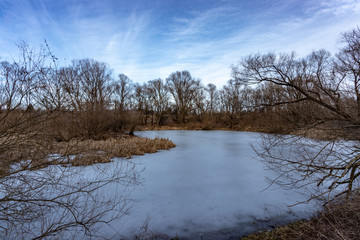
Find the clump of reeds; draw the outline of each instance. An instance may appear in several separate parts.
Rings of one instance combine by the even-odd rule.
[[[153,139],[136,137],[124,137],[120,138],[112,138],[104,140],[90,140],[78,141],[62,142],[57,145],[56,153],[63,155],[72,155],[73,157],[68,159],[68,163],[78,166],[81,165],[88,165],[96,163],[101,163],[110,162],[111,157],[121,157],[130,158],[134,155],[143,155],[146,153],[154,153],[160,150],[166,150],[176,146],[171,140],[163,138],[157,138]]]
[[[111,159],[109,155],[105,153],[93,152],[94,153],[89,153],[79,154],[74,157],[70,162],[73,166],[82,166],[89,165],[97,163],[107,163],[111,161]]]

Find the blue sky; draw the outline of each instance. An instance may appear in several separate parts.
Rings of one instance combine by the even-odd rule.
[[[62,65],[70,64],[72,59],[91,58],[107,63],[114,71],[114,75],[121,73],[128,75],[133,81],[141,83],[157,78],[167,78],[171,72],[179,70],[189,70],[194,77],[202,79],[204,84],[215,83],[219,88],[230,78],[231,64],[236,64],[242,57],[252,53],[283,52],[295,51],[301,57],[315,50],[324,48],[333,53],[337,52],[341,46],[339,39],[341,33],[351,30],[360,24],[360,1],[356,0],[117,0],[97,0],[93,1],[67,0],[0,0],[0,60],[10,60],[19,58],[16,43],[20,40],[25,40],[32,46],[39,46],[46,39],[51,49]]]

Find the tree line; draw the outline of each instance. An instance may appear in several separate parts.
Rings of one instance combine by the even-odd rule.
[[[342,36],[346,46],[333,56],[325,50],[314,51],[305,57],[297,58],[295,54],[255,54],[245,57],[237,64],[232,66],[232,78],[219,89],[215,85],[210,83],[205,86],[200,79],[195,79],[188,70],[172,72],[167,79],[154,79],[142,84],[136,83],[123,73],[115,77],[109,66],[105,63],[91,59],[73,60],[69,66],[58,68],[56,59],[47,48],[43,48],[37,53],[24,43],[20,47],[22,58],[11,63],[6,61],[0,62],[0,112],[4,115],[14,111],[31,112],[33,117],[37,114],[51,114],[53,122],[47,124],[59,140],[67,140],[73,137],[86,137],[93,138],[110,131],[122,131],[138,125],[147,125],[196,124],[210,128],[251,129],[272,132],[286,133],[295,129],[318,124],[342,124],[346,122],[348,127],[357,126],[360,116],[360,98],[357,48],[359,28]]]
[[[46,116],[42,129],[49,129],[59,141],[68,140],[74,137],[80,137],[95,138],[109,131],[115,132],[124,130],[139,125],[160,125],[198,123],[205,126],[214,127],[238,128],[243,126],[245,118],[254,118],[258,114],[263,115],[275,110],[268,110],[270,105],[277,101],[275,92],[281,90],[270,84],[264,85],[254,88],[248,87],[239,78],[230,79],[220,90],[213,84],[203,85],[202,81],[191,76],[190,72],[185,70],[173,72],[165,79],[154,79],[142,84],[133,82],[127,75],[120,74],[114,79],[112,71],[107,64],[91,59],[74,60],[68,67],[58,67],[54,56],[44,49],[37,53],[24,43],[20,48],[22,57],[19,61],[11,63],[6,61],[0,62],[0,112],[3,117],[2,121],[4,128],[20,126],[26,118],[32,119],[32,123]],[[10,117],[17,121],[4,121]]]

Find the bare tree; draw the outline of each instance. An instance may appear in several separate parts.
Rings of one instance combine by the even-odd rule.
[[[240,113],[241,113],[243,109],[242,90],[242,83],[238,80],[229,80],[227,85],[223,87],[223,88],[220,92],[220,99],[221,111],[225,114],[228,119],[229,124],[232,129],[235,123],[237,123],[240,117]]]
[[[79,134],[92,138],[96,137],[108,129],[108,112],[115,86],[111,77],[111,71],[105,63],[101,63],[91,59],[81,60],[73,61],[72,66],[60,70],[59,79],[64,88],[71,103],[71,109],[74,115],[74,123],[81,132]]]
[[[121,111],[126,110],[127,106],[129,109],[131,102],[131,97],[133,90],[133,84],[131,80],[127,76],[123,74],[119,74],[118,76],[119,78],[118,82],[116,84],[116,93],[115,102],[116,100],[115,106],[117,110]]]
[[[193,112],[196,117],[197,121],[201,121],[204,114],[205,114],[206,110],[206,105],[205,101],[206,97],[205,90],[204,86],[202,84],[200,79],[199,78],[196,82],[196,87],[195,91],[193,95]]]
[[[169,107],[169,93],[168,89],[161,78],[158,79],[152,80],[148,82],[147,86],[147,90],[150,98],[153,104],[153,106],[157,120],[157,125],[162,125],[165,119],[165,115],[167,110]]]
[[[335,69],[338,74],[340,74],[339,78],[346,82],[346,88],[344,89],[345,93],[343,93],[348,95],[351,100],[352,97],[355,101],[348,102],[351,109],[357,109],[357,121],[360,122],[360,29],[359,27],[355,29],[342,35],[342,41],[346,44],[344,48],[336,55],[335,64]]]
[[[142,85],[141,85],[137,83],[134,87],[135,92],[134,92],[133,96],[135,108],[138,113],[139,124],[146,125],[150,116],[150,112],[152,111],[152,99],[149,97],[146,84]]]
[[[334,118],[347,121],[352,119],[351,113],[346,110],[343,106],[343,102],[341,98],[340,89],[343,83],[342,79],[337,78],[332,75],[333,69],[331,63],[332,60],[329,53],[323,50],[320,50],[311,54],[305,58],[299,60],[295,58],[295,54],[282,54],[277,57],[275,54],[257,55],[251,55],[243,59],[239,66],[234,66],[232,70],[233,77],[245,84],[269,82],[284,88],[284,94],[296,93],[298,99],[284,98],[282,101],[274,103],[275,105],[296,103],[304,101],[311,101],[319,105],[329,113],[329,119]]]
[[[36,109],[38,105],[35,100],[34,94],[41,78],[44,74],[43,67],[45,56],[43,51],[39,52],[40,57],[34,57],[34,52],[28,52],[27,46],[21,46],[22,59],[20,61],[11,63],[3,61],[0,65],[0,107],[2,111],[0,113],[0,154],[4,154],[0,162],[1,166],[0,172],[6,174],[11,164],[19,158],[17,154],[13,155],[8,153],[20,149],[27,149],[27,144],[33,143],[37,136],[44,132],[44,123],[53,116],[53,112],[40,110]],[[42,155],[41,151],[33,152],[34,159],[38,155]],[[39,146],[42,144],[39,141]]]
[[[113,81],[111,77],[112,72],[109,68],[105,63],[101,63],[91,59],[86,59],[82,60],[78,60],[73,62],[73,67],[77,74],[77,79],[74,79],[80,81],[82,93],[85,99],[86,108],[93,110],[102,110],[108,108],[110,102],[112,91],[112,87]]]
[[[180,72],[178,71],[170,74],[170,76],[166,79],[167,85],[171,94],[174,99],[175,103],[175,108],[177,113],[178,121],[183,124],[189,112],[192,108],[192,100],[196,91],[198,81],[192,78],[190,72],[185,70]]]
[[[44,69],[46,72],[37,88],[35,89],[36,93],[35,98],[36,96],[36,101],[39,106],[44,109],[52,111],[58,111],[58,110],[62,111],[70,109],[70,104],[69,97],[65,89],[65,82],[63,81],[61,72],[51,67],[49,67]]]
[[[218,99],[218,93],[215,85],[211,83],[209,83],[205,89],[207,93],[208,97],[207,104],[207,109],[210,113],[210,116],[212,116],[217,107]]]
[[[297,59],[294,54],[281,54],[251,55],[243,59],[237,66],[233,66],[232,73],[235,79],[245,84],[254,83],[258,84],[271,83],[279,88],[278,98],[268,103],[272,106],[282,106],[287,111],[291,110],[295,112],[297,107],[306,102],[316,107],[319,117],[308,128],[308,133],[325,135],[331,141],[317,141],[291,136],[275,136],[265,139],[262,149],[257,152],[264,158],[271,168],[279,173],[279,177],[273,181],[294,187],[303,185],[307,182],[314,183],[319,187],[313,197],[327,196],[328,201],[344,194],[348,197],[353,192],[358,190],[358,183],[357,179],[360,174],[359,168],[360,164],[359,130],[360,126],[358,118],[357,99],[358,75],[345,66],[353,60],[355,64],[358,57],[349,49],[359,49],[359,36],[358,29],[350,33],[345,33],[343,36],[348,44],[337,56],[336,60],[332,59],[329,53],[323,50],[313,52],[308,57]],[[355,139],[354,143],[339,141],[338,137]],[[283,177],[287,177],[288,181],[281,181]],[[349,85],[352,86],[349,92]]]

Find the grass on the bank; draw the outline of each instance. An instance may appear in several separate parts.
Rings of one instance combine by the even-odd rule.
[[[97,140],[71,141],[68,143],[60,143],[55,147],[57,148],[56,152],[62,155],[70,155],[73,157],[68,159],[73,166],[86,165],[90,165],[96,163],[103,163],[110,162],[112,157],[120,157],[131,158],[132,155],[143,155],[146,153],[154,153],[160,150],[167,150],[176,146],[171,140],[163,138],[157,138],[153,139],[137,137],[123,137],[119,138],[112,138],[104,140]]]
[[[294,239],[298,240],[339,239],[345,240],[360,239],[360,196],[357,195],[348,200],[327,205],[322,212],[308,221],[297,221],[288,225],[280,227],[272,231],[268,231],[252,234],[241,239],[245,240],[283,240]]]
[[[50,164],[70,164],[74,166],[89,165],[97,163],[105,163],[110,162],[112,157],[122,157],[131,158],[132,155],[142,155],[146,153],[153,153],[159,150],[166,150],[176,146],[170,139],[158,138],[153,139],[124,135],[119,136],[102,140],[83,140],[75,139],[68,142],[57,142],[50,138],[41,138],[34,136],[20,135],[9,138],[0,138],[0,144],[2,148],[0,148],[0,178],[5,176],[14,171],[12,166],[17,165],[19,169],[28,170],[32,170],[44,168]],[[49,158],[52,154],[55,157]]]

